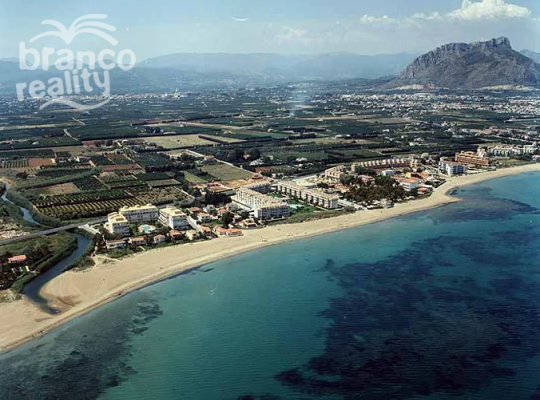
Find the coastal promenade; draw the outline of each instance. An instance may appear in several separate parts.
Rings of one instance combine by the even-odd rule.
[[[279,225],[256,230],[246,231],[244,237],[224,238],[149,251],[119,261],[99,260],[96,266],[84,272],[70,271],[61,275],[50,282],[43,288],[42,293],[54,307],[63,312],[56,315],[49,315],[24,298],[18,301],[0,304],[0,313],[3,329],[0,333],[0,350],[10,349],[45,332],[135,289],[199,266],[259,248],[337,231],[437,207],[461,200],[448,194],[457,188],[495,178],[526,172],[540,171],[540,163],[459,177],[451,178],[428,198],[399,204],[390,209],[363,211],[334,218],[297,224]]]

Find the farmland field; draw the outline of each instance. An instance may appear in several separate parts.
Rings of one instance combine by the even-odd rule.
[[[19,160],[5,160],[0,163],[1,168],[9,169],[24,168],[28,167],[28,160],[26,159],[21,159]]]
[[[45,207],[38,207],[41,212],[47,215],[64,220],[71,220],[92,217],[102,216],[117,210],[124,206],[132,206],[138,204],[137,200],[133,198],[126,198],[122,199],[100,201],[72,204],[67,204]]]
[[[94,191],[103,190],[107,188],[99,181],[94,177],[93,176],[91,177],[87,177],[74,180],[73,182],[79,190],[84,191]]]
[[[341,150],[336,150],[333,152],[346,156],[362,158],[370,158],[381,157],[381,154],[376,152],[364,149],[347,149],[343,150],[339,149]]]
[[[243,170],[239,168],[230,166],[230,165],[220,163],[215,165],[206,165],[201,167],[200,169],[219,179],[224,181],[233,180],[244,179],[248,179],[252,177],[253,173],[249,171]]]
[[[191,183],[194,184],[205,184],[207,181],[202,178],[195,175],[190,172],[184,171],[183,171],[185,179],[186,180]]]
[[[148,204],[148,203],[157,205],[175,201],[180,198],[184,198],[186,197],[183,191],[179,187],[173,186],[168,187],[156,188],[149,190],[139,191],[138,187],[129,191],[135,198],[138,204]]]
[[[154,188],[170,186],[174,186],[179,184],[178,180],[172,179],[165,179],[161,180],[147,181],[147,183],[152,189]]]
[[[67,183],[59,184],[42,188],[37,191],[37,194],[50,196],[59,195],[71,194],[80,192],[80,190],[72,181]]]
[[[161,146],[165,149],[171,149],[188,146],[204,145],[213,143],[207,140],[199,138],[199,134],[195,134],[191,135],[171,135],[167,136],[147,137],[141,137],[148,142],[154,143]]]

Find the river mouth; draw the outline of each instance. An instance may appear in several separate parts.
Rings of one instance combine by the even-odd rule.
[[[52,267],[37,276],[33,280],[26,284],[23,290],[23,295],[32,302],[49,314],[54,315],[60,314],[62,311],[54,307],[41,295],[41,291],[48,282],[57,277],[81,257],[88,248],[91,240],[84,236],[79,234],[75,234],[77,241],[77,247],[72,253]],[[5,186],[4,194],[1,197],[1,199],[17,206],[22,211],[24,220],[36,227],[43,227],[43,225],[34,220],[29,210],[16,204],[6,197],[10,187],[9,182],[1,181]]]
[[[68,256],[46,271],[40,274],[34,279],[25,285],[23,292],[24,296],[38,306],[44,311],[52,315],[60,314],[63,311],[49,304],[48,300],[41,295],[41,291],[46,284],[63,273],[68,268],[82,256],[91,244],[91,239],[79,234],[74,234],[77,239],[77,248]]]

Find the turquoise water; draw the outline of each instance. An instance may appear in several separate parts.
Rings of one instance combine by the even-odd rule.
[[[201,400],[301,400],[412,399],[531,400],[540,398],[540,174],[526,174],[490,181],[456,193],[466,201],[393,220],[264,249],[218,262],[136,291],[15,350],[0,356],[0,399]]]

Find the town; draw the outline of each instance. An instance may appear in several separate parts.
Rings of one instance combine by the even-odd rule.
[[[37,103],[18,103],[9,98],[0,99],[9,111],[2,114],[1,130],[11,138],[0,143],[0,174],[3,186],[0,244],[0,289],[20,289],[76,245],[73,231],[90,237],[92,245],[72,267],[90,267],[95,257],[119,258],[156,248],[209,240],[224,240],[245,235],[246,231],[278,224],[291,224],[390,207],[430,196],[449,179],[538,161],[540,134],[539,110],[540,98],[528,95],[499,96],[495,93],[462,94],[458,93],[370,93],[350,94],[351,88],[334,82],[333,95],[328,95],[328,84],[299,84],[277,88],[240,90],[225,94],[216,92],[115,95],[105,108],[75,113],[56,108],[44,114],[34,114]]]

